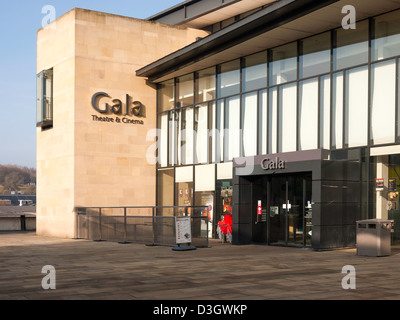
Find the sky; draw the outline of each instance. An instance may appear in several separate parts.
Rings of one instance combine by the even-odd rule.
[[[36,31],[42,27],[42,21],[48,16],[48,12],[42,13],[44,6],[54,6],[56,18],[76,7],[115,14],[137,18],[144,19],[182,2],[184,0],[153,0],[149,1],[135,0],[42,0],[3,0],[1,4],[0,19],[0,95],[3,101],[0,105],[0,165],[15,165],[36,168]]]

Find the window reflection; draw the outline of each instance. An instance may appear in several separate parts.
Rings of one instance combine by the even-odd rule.
[[[215,67],[211,67],[213,68],[208,68],[208,69],[197,72],[196,76],[197,82],[197,88],[198,86],[196,97],[196,103],[199,103],[215,99],[216,97],[215,93],[216,91],[216,72]]]
[[[271,50],[271,58],[272,60],[270,64],[270,77],[271,85],[283,84],[284,83],[296,80],[297,76],[297,43],[291,43]]]
[[[174,195],[173,190],[171,187],[174,183],[174,169],[168,169],[166,170],[158,170],[158,181],[157,185],[158,201],[158,206],[173,206],[174,204]]]
[[[279,147],[278,152],[287,152],[296,151],[297,143],[297,110],[296,112],[297,104],[297,84],[290,84],[280,87],[279,94]]]
[[[37,76],[37,127],[42,127],[42,129],[47,129],[52,128],[53,124],[53,69],[49,69],[41,72]]]
[[[345,124],[345,139],[346,147],[354,147],[367,145],[368,131],[368,66],[358,68],[346,71],[346,85]]]
[[[339,28],[225,63],[160,83],[158,93],[159,127],[163,133],[159,141],[159,159],[162,166],[212,162],[216,163],[232,161],[233,157],[320,148],[337,149],[353,146],[363,146],[369,143],[375,144],[392,143],[396,138],[395,128],[400,132],[400,126],[396,126],[396,106],[400,100],[395,87],[400,69],[396,70],[397,57],[387,62],[392,57],[400,55],[400,10],[359,22],[356,30]],[[382,114],[390,115],[390,121],[382,122]],[[367,69],[370,53],[372,62]],[[366,141],[368,131],[371,141]],[[368,46],[371,39],[371,52]],[[381,59],[388,60],[377,63]]]
[[[172,109],[174,106],[174,101],[175,97],[174,92],[174,79],[163,82],[158,85],[158,111],[164,111]]]
[[[189,74],[178,78],[177,84],[178,94],[178,103],[179,101],[181,107],[192,105],[193,105],[194,101],[193,99],[194,97],[193,92],[194,94],[194,89],[193,74]]]
[[[241,118],[242,122],[241,129],[242,127],[242,132],[243,156],[255,156],[257,153],[257,126],[255,125],[257,122],[257,110],[258,96],[257,92],[247,94],[242,96],[242,116]]]
[[[380,60],[392,57],[400,54],[400,11],[396,11],[391,13],[380,16],[374,19],[374,23],[375,35],[372,41],[372,60]]]
[[[371,128],[370,128],[372,144],[395,143],[395,130],[396,86],[396,66],[395,59],[383,62],[377,63],[371,66],[372,70],[371,71]]]
[[[219,90],[218,95],[220,97],[225,97],[231,95],[236,94],[240,92],[240,60],[236,60],[220,65],[220,71],[218,75],[218,86]]]
[[[325,33],[308,38],[301,41],[302,54],[300,56],[300,78],[305,78],[314,76],[320,74],[326,73],[330,71],[330,62],[331,56],[330,52],[331,44],[331,39],[330,32]]]
[[[196,158],[196,163],[208,163],[209,159],[209,141],[208,122],[209,118],[208,111],[208,103],[204,104],[195,106],[195,125],[194,129],[196,133],[195,138],[196,153],[195,154]]]
[[[299,127],[299,143],[300,141],[299,150],[306,150],[317,149],[318,145],[318,89],[319,85],[318,78],[307,80],[300,83],[299,88]]]
[[[240,96],[234,96],[226,100],[225,116],[224,149],[224,161],[232,161],[236,157],[240,157]]]
[[[357,29],[350,29],[346,30],[342,28],[335,30],[336,40],[336,46],[334,49],[334,69],[338,70],[358,65],[363,64],[368,62],[368,21],[357,22]]]
[[[332,143],[332,149],[339,149],[343,147],[343,100],[344,90],[343,86],[344,84],[344,80],[343,72],[339,72],[333,75],[332,83],[333,87],[332,98],[332,137],[331,135]]]
[[[256,89],[267,87],[267,52],[262,52],[257,54],[244,58],[244,67],[242,71],[243,77],[243,92],[250,91]]]

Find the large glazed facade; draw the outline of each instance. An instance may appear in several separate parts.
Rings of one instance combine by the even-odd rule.
[[[61,37],[59,31],[42,30],[39,34],[38,75],[43,87],[41,94],[46,95],[46,79],[53,77],[53,107],[50,113],[41,101],[38,123],[38,216],[42,230],[67,221],[70,225],[67,237],[73,233],[73,211],[76,206],[134,206],[139,205],[178,206],[207,205],[210,209],[208,228],[210,237],[216,237],[218,222],[226,215],[233,215],[233,244],[257,243],[308,246],[318,249],[354,246],[356,219],[387,218],[396,220],[393,241],[397,242],[400,213],[397,183],[400,179],[400,103],[400,4],[394,1],[319,1],[305,0],[225,1],[193,0],[184,2],[144,21],[79,10],[72,11],[73,19],[67,23],[68,15],[57,22],[70,28],[70,45],[74,47],[67,60],[63,57],[68,51],[49,54],[45,40],[52,41]],[[94,115],[113,118],[124,106],[126,93],[146,109],[145,117],[133,117],[131,125],[121,126],[94,120]],[[127,38],[137,36],[144,49],[139,51],[126,47],[118,48],[120,26],[124,28]],[[70,60],[72,73],[70,86],[57,81],[57,68]],[[356,14],[356,28],[342,25],[345,5],[352,5]],[[100,94],[99,114],[89,106],[95,93],[107,93],[109,97]],[[62,95],[74,97],[72,113],[62,107]],[[108,40],[118,33],[114,44],[98,49],[104,37],[104,29]],[[171,42],[161,42],[160,34],[171,35]],[[155,132],[156,148],[149,136],[149,131]],[[149,152],[155,148],[155,161],[150,161]],[[66,195],[61,200],[54,197],[61,192]],[[109,103],[108,114],[104,108],[105,101]],[[49,141],[57,136],[60,142]]]
[[[277,46],[272,46],[244,55],[213,65],[199,64],[198,70],[183,63],[180,72],[174,71],[176,77],[169,79],[167,73],[159,72],[163,67],[168,68],[167,62],[151,65],[139,71],[156,80],[161,79],[158,85],[158,127],[160,131],[158,150],[158,205],[166,205],[192,203],[200,205],[213,200],[214,208],[210,223],[214,236],[224,212],[227,188],[231,197],[233,220],[233,243],[261,243],[309,246],[318,249],[353,246],[355,242],[355,220],[375,217],[399,220],[397,185],[393,188],[393,181],[398,181],[399,164],[395,155],[400,151],[396,144],[400,141],[399,120],[400,11],[395,9],[376,15],[372,14],[356,22],[356,29],[345,29],[338,18],[339,27],[312,33]],[[271,170],[263,168],[264,159],[284,161],[285,165]],[[233,50],[227,45],[225,56],[249,49],[235,43]],[[258,10],[253,16],[266,10],[265,19],[274,12],[272,6]],[[376,189],[376,180],[384,178],[384,190]],[[185,53],[182,49],[174,58],[184,58]],[[256,213],[260,202],[263,210],[261,217]],[[306,25],[309,15],[298,20]],[[277,26],[276,33],[288,31]],[[267,37],[270,32],[265,32],[265,42],[272,41]],[[194,191],[187,198],[186,188]],[[328,6],[313,13],[327,11]],[[221,52],[214,52],[221,59]],[[237,32],[231,24],[232,33]],[[398,237],[397,226],[394,239]]]

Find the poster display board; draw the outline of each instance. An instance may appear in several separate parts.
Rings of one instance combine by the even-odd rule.
[[[376,181],[376,191],[383,191],[384,189],[384,179],[382,178],[377,178]]]
[[[176,244],[188,244],[192,242],[191,229],[191,222],[190,217],[176,217]]]
[[[176,251],[181,251],[196,250],[196,247],[192,246],[191,245],[192,240],[191,223],[191,217],[176,217],[175,219],[176,237],[176,244],[178,245],[171,250]]]

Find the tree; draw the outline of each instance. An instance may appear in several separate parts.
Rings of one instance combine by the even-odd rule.
[[[23,186],[33,183],[36,184],[36,170],[33,168],[22,167],[13,165],[0,165],[0,184],[6,189],[16,191],[20,191]],[[31,191],[32,187],[30,190]]]

